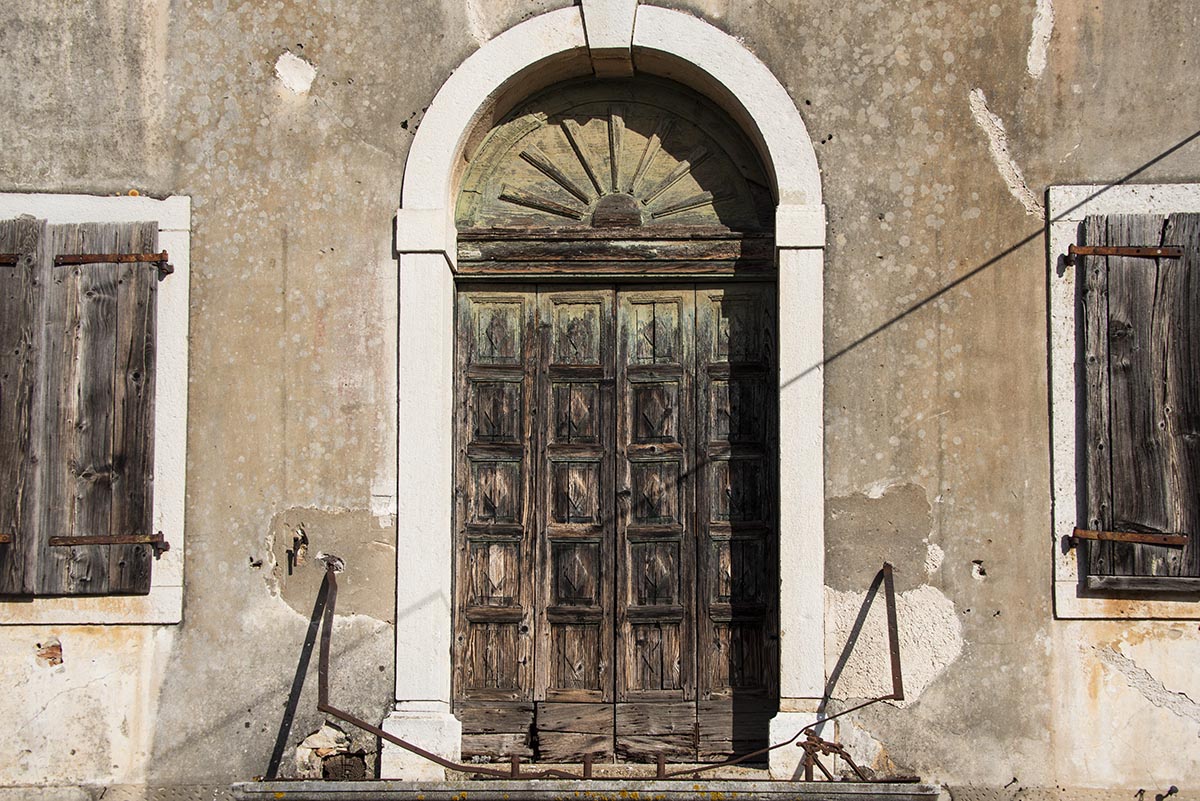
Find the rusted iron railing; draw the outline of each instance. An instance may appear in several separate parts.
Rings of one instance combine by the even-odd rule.
[[[693,765],[674,771],[668,770],[665,756],[659,755],[656,767],[656,779],[693,779],[704,773],[735,766],[761,757],[773,751],[796,743],[805,753],[802,763],[805,781],[814,781],[814,768],[819,769],[826,781],[838,780],[821,761],[820,756],[834,756],[845,761],[860,782],[908,783],[920,781],[916,776],[868,777],[839,743],[822,739],[814,729],[842,716],[886,700],[903,701],[904,695],[892,564],[884,563],[881,573],[886,605],[892,692],[866,701],[831,715],[819,718],[785,741],[719,762]],[[328,593],[322,613],[318,673],[318,710],[404,749],[446,769],[467,774],[513,780],[564,779],[592,779],[592,755],[585,755],[580,773],[560,769],[541,769],[529,772],[522,771],[520,758],[512,755],[507,769],[455,762],[420,747],[332,705],[329,699],[329,682],[331,639],[338,587],[336,574],[344,568],[340,560],[331,557],[326,560],[325,588]]]

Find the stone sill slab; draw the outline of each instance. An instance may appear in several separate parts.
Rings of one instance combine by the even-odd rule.
[[[295,801],[492,801],[573,801],[582,798],[591,801],[615,801],[641,798],[656,801],[702,801],[744,799],[769,799],[781,801],[913,801],[938,798],[939,788],[933,785],[916,783],[898,783],[755,781],[550,780],[522,781],[497,780],[446,782],[367,781],[273,781],[237,783],[232,786],[233,797],[239,801],[262,801],[280,799]]]

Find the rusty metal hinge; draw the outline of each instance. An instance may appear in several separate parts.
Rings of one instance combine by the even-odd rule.
[[[0,544],[5,544],[13,542],[13,535],[5,533],[0,533]]]
[[[55,266],[113,263],[125,264],[130,263],[147,263],[157,265],[160,279],[174,272],[174,267],[169,262],[169,256],[167,250],[158,253],[136,254],[68,254],[56,255],[54,261]]]
[[[14,253],[0,253],[0,266],[16,266],[19,262],[22,254]]]
[[[1188,534],[1092,530],[1075,528],[1073,539],[1078,540],[1105,541],[1172,546],[1185,546],[1189,539]]]
[[[1174,259],[1183,258],[1183,248],[1179,246],[1101,246],[1079,245],[1072,244],[1068,248],[1066,260],[1068,264],[1074,264],[1077,256],[1112,256],[1142,258],[1170,258]]]
[[[153,549],[157,558],[170,549],[170,544],[164,538],[164,534],[160,531],[147,535],[93,535],[71,536],[51,536],[48,543],[52,547],[70,547],[92,545],[116,545],[149,544]]]

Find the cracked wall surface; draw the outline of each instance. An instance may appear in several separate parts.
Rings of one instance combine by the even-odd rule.
[[[1112,182],[1137,170],[1136,182],[1200,181],[1200,145],[1175,146],[1196,132],[1200,22],[1189,3],[1153,2],[1151,12],[1116,0],[861,0],[663,0],[739,38],[785,85],[816,143],[829,224],[825,268],[827,670],[833,675],[871,580],[884,559],[895,563],[911,697],[904,705],[880,704],[853,714],[842,726],[868,765],[914,772],[947,785],[950,798],[1150,798],[1178,785],[1183,799],[1200,787],[1199,698],[1200,630],[1181,622],[1054,621],[1051,597],[1044,221],[1036,208],[1049,184]],[[193,207],[185,622],[173,627],[16,626],[0,628],[1,716],[17,723],[0,766],[0,785],[60,784],[60,797],[100,797],[98,788],[219,786],[266,770],[303,643],[320,574],[310,560],[286,570],[296,528],[303,526],[311,548],[347,558],[335,639],[334,698],[356,715],[378,723],[392,704],[395,524],[397,283],[391,231],[409,145],[437,88],[482,41],[567,0],[272,0],[1,0],[0,190],[191,196]],[[858,650],[830,692],[844,704],[884,686],[877,599]],[[310,675],[289,736],[285,772],[295,770],[294,748],[321,726]]]

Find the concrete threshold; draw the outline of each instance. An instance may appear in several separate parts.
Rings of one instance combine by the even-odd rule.
[[[648,780],[595,779],[591,780],[484,780],[447,782],[353,781],[270,781],[238,783],[232,786],[233,797],[239,801],[347,801],[582,801],[731,801],[735,799],[769,799],[773,801],[913,801],[938,798],[939,787],[921,783],[806,782],[800,781],[674,780],[664,781]]]

